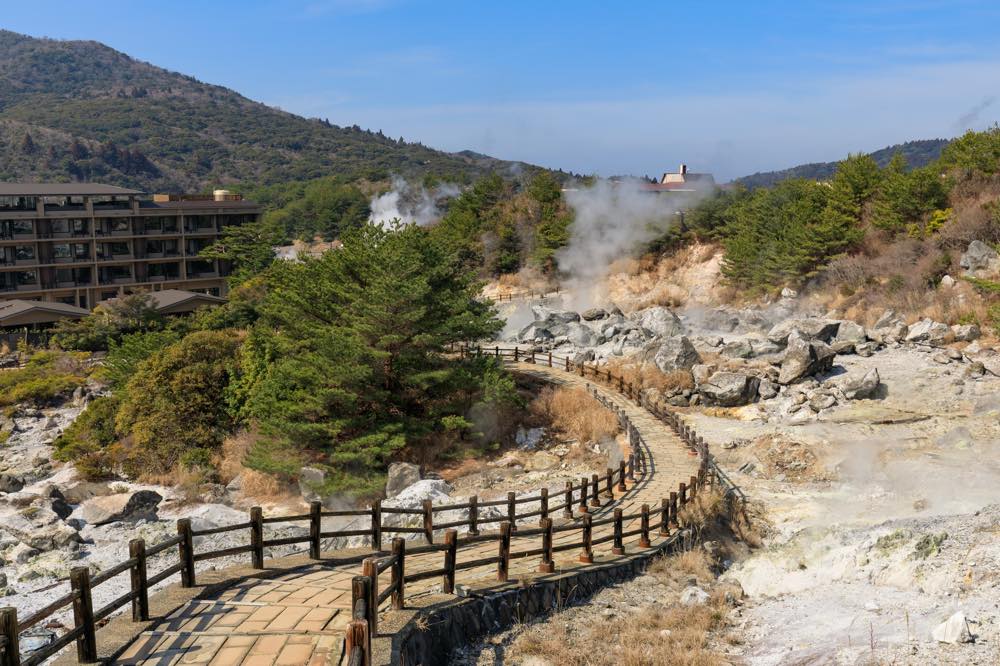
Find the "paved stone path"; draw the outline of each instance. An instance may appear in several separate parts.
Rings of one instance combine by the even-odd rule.
[[[337,662],[350,613],[352,577],[362,572],[359,564],[328,566],[302,558],[302,568],[273,577],[251,577],[213,596],[190,601],[132,641],[115,663],[163,666],[177,664],[310,666]],[[620,497],[618,491],[614,502],[602,496],[602,509],[590,509],[595,517],[607,515],[615,507],[621,507],[626,515],[639,512],[642,503],[658,508],[661,499],[697,473],[698,460],[669,428],[640,406],[599,384],[593,384],[604,397],[622,409],[641,434],[648,448],[650,472]],[[582,387],[592,383],[560,369],[525,363],[511,363],[511,370],[554,384]],[[406,562],[407,574],[441,568],[442,552],[408,556]],[[456,582],[467,585],[495,579],[495,565],[459,571]],[[458,562],[497,555],[496,541],[459,549]],[[510,578],[537,571],[538,557],[511,559]],[[441,590],[439,579],[407,584],[407,599]],[[511,554],[540,547],[540,537],[519,537],[512,535]],[[578,550],[572,549],[555,555],[556,570],[578,566]],[[580,541],[580,531],[570,530],[554,534],[553,545]],[[611,542],[594,546],[595,557],[611,553]],[[612,525],[593,528],[594,540],[610,533]],[[637,549],[638,536],[625,539],[626,552]],[[639,527],[637,519],[623,526],[626,532]],[[552,495],[552,505],[562,503],[562,495]],[[536,527],[531,519],[523,527]],[[651,519],[651,531],[655,532],[656,522]]]

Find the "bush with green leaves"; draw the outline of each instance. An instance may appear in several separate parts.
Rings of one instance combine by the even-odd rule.
[[[119,398],[112,396],[96,398],[89,403],[87,407],[53,443],[55,450],[53,457],[61,461],[72,461],[80,474],[90,480],[109,478],[113,476],[115,450],[113,446],[118,440],[115,424],[115,420],[120,402]]]
[[[128,334],[162,329],[165,323],[164,318],[157,312],[152,297],[147,293],[136,293],[107,301],[98,305],[91,314],[79,320],[62,320],[53,327],[53,343],[63,349],[89,351],[103,351],[108,349],[110,345]]]
[[[0,372],[0,406],[10,406],[22,403],[28,403],[38,407],[47,405],[59,398],[67,397],[75,389],[85,383],[89,372],[85,364],[87,354],[55,351],[40,351],[33,354],[23,368]]]

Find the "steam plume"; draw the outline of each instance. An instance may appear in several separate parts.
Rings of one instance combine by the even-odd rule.
[[[371,211],[370,220],[375,223],[386,223],[398,219],[406,223],[415,223],[423,227],[439,219],[441,213],[437,204],[443,199],[457,196],[460,192],[459,188],[452,184],[442,184],[430,192],[423,187],[415,188],[401,178],[393,177],[391,190],[372,199],[370,205]]]

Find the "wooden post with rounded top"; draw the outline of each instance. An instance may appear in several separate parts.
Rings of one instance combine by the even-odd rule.
[[[582,551],[579,557],[579,562],[586,564],[593,564],[592,535],[592,516],[586,513],[582,518]]]
[[[541,522],[541,526],[543,530],[542,537],[542,559],[538,568],[538,573],[554,573],[554,564],[552,546],[553,548],[553,539],[552,520],[548,518],[543,518]]]
[[[639,546],[641,548],[650,548],[651,546],[650,536],[649,511],[649,505],[644,503],[641,507],[640,524],[640,530],[641,528]],[[664,511],[667,509],[664,505]]]
[[[621,508],[616,508],[613,515],[614,519],[613,545],[612,552],[615,555],[624,555],[625,551],[623,541],[623,513]]]

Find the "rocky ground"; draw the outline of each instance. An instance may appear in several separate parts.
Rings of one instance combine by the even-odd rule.
[[[629,362],[668,373],[690,369],[695,386],[648,394],[679,409],[712,447],[721,464],[752,499],[752,511],[764,533],[763,546],[744,559],[728,563],[724,579],[740,583],[748,595],[738,624],[746,639],[739,656],[749,664],[1000,664],[1000,359],[999,346],[974,325],[954,326],[886,311],[871,327],[810,310],[788,289],[776,302],[757,308],[693,306],[670,309],[659,305],[626,314],[611,304],[581,312],[564,311],[557,300],[509,307],[508,341],[598,364]],[[941,289],[953,289],[954,281],[945,280]]]

